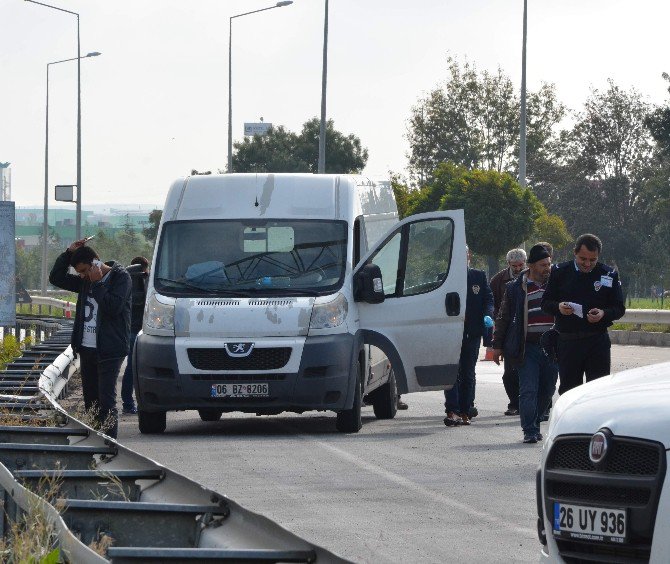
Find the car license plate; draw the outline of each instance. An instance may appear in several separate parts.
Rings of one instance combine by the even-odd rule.
[[[623,509],[601,508],[595,507],[579,506],[555,502],[554,507],[553,532],[555,536],[573,539],[617,543],[621,544],[626,542],[627,528],[627,512]]]
[[[265,383],[240,383],[238,384],[212,384],[211,391],[211,397],[269,397],[269,384]]]

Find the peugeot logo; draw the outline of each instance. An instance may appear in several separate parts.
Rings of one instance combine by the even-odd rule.
[[[589,457],[592,463],[597,464],[601,463],[607,454],[609,443],[607,435],[603,431],[599,431],[592,436],[589,446]]]
[[[250,343],[225,343],[224,346],[229,356],[234,357],[245,357],[249,355],[254,347],[254,343]]]

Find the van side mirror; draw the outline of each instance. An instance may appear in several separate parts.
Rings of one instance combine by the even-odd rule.
[[[365,265],[356,273],[354,281],[354,300],[373,304],[382,303],[385,299],[381,270],[376,264],[371,263]]]

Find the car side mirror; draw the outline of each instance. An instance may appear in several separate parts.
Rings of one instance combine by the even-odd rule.
[[[376,264],[370,263],[362,267],[356,274],[354,280],[354,300],[373,304],[382,303],[385,299],[381,270]]]

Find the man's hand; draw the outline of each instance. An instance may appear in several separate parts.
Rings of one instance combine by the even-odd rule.
[[[503,351],[500,349],[493,349],[493,361],[498,365],[500,365],[500,361],[504,359]]]
[[[85,245],[87,239],[85,238],[77,241],[74,241],[68,248],[69,252],[73,252],[77,249]]]
[[[559,310],[562,315],[566,315],[567,316],[572,315],[574,311],[572,307],[567,304],[567,302],[562,302],[560,303],[559,304]]]
[[[101,280],[103,276],[101,266],[94,263],[90,268],[88,272],[88,277],[91,282],[97,282]]]
[[[604,312],[602,309],[594,308],[587,313],[587,320],[591,323],[596,323],[600,321],[603,317],[604,316]]]

